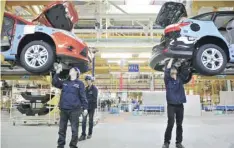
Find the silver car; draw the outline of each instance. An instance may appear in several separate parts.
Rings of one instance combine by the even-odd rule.
[[[193,73],[197,73],[210,76],[219,74],[223,72],[225,68],[232,67],[234,62],[234,11],[224,11],[212,12],[199,15],[191,18],[187,18],[186,10],[183,4],[174,2],[166,2],[162,7],[158,15],[156,20],[156,24],[164,27],[164,34],[159,45],[156,45],[153,49],[152,55],[150,59],[150,67],[155,70],[162,71],[167,62],[171,57],[176,59],[174,64],[184,73],[188,75],[188,81],[189,81]]]

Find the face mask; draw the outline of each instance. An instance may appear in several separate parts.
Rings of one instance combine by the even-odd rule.
[[[87,85],[91,85],[92,84],[91,80],[87,80],[86,83],[87,81]]]
[[[75,78],[73,77],[77,77],[77,72],[72,68],[69,73],[69,76]]]

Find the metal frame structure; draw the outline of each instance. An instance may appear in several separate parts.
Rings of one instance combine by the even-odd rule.
[[[43,116],[37,116],[39,115],[31,116],[27,116],[23,114],[20,113],[17,109],[14,101],[12,97],[11,99],[10,116],[10,120],[11,120],[13,125],[15,126],[17,123],[26,124],[38,124],[36,125],[43,124],[47,124],[49,127],[52,124],[58,124],[58,114],[56,110],[58,110],[58,105],[54,106],[53,112]],[[15,86],[14,81],[13,80],[12,91],[12,96],[16,96],[14,95],[19,93],[13,91],[16,89]],[[50,101],[52,100],[51,95],[52,95],[52,91],[51,90],[52,86],[50,82],[51,81],[47,81],[48,84],[50,84],[50,90],[49,88],[50,98],[49,102]],[[48,104],[48,108],[50,109],[52,108],[51,104]],[[51,77],[51,73],[50,75],[49,77]],[[25,91],[25,90],[26,89],[22,90]],[[48,78],[46,79],[49,80]],[[29,78],[28,80],[30,80]]]

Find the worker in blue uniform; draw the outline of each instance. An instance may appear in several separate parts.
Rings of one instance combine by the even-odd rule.
[[[80,141],[85,140],[86,140],[86,130],[87,120],[87,116],[89,117],[89,126],[87,139],[90,139],[92,136],[93,130],[94,116],[95,110],[97,107],[97,103],[98,91],[97,87],[93,84],[94,80],[94,78],[93,77],[88,75],[88,76],[85,77],[85,80],[87,84],[86,90],[86,94],[88,102],[88,115],[85,116],[85,115],[83,116],[82,129],[82,133],[79,139]]]
[[[78,79],[80,74],[80,70],[76,67],[70,69],[69,74],[69,79],[64,81],[60,80],[59,78],[59,74],[62,70],[62,65],[58,63],[55,67],[56,73],[53,78],[52,84],[57,88],[62,89],[60,99],[59,106],[60,112],[59,135],[58,144],[57,148],[64,148],[66,140],[66,135],[68,120],[71,124],[72,136],[69,146],[71,147],[69,148],[77,148],[78,138],[79,117],[81,114],[83,110],[84,110],[83,114],[87,114],[88,103],[86,98],[85,89],[84,83]]]
[[[184,108],[183,103],[186,103],[186,97],[184,87],[185,77],[182,75],[178,74],[176,67],[172,67],[173,59],[171,59],[167,65],[165,71],[164,80],[166,88],[167,109],[168,122],[165,134],[165,136],[163,148],[169,148],[171,137],[172,131],[174,124],[176,118],[176,126],[177,124],[176,133],[176,148],[185,148],[182,144],[183,136],[182,138],[183,130],[182,126],[184,115]]]

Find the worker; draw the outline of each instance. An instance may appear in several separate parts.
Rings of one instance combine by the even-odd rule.
[[[165,72],[164,80],[166,88],[167,109],[168,122],[165,134],[163,148],[169,148],[172,133],[173,125],[174,127],[175,117],[176,119],[176,123],[177,127],[176,132],[176,148],[185,148],[182,144],[182,136],[183,130],[182,126],[184,115],[184,108],[183,103],[186,103],[186,98],[183,83],[185,79],[184,76],[178,74],[176,67],[172,67],[173,59],[170,59],[170,60],[166,67]]]
[[[66,140],[66,136],[67,126],[68,120],[69,120],[71,124],[72,136],[69,146],[71,147],[69,148],[77,148],[78,138],[79,117],[81,115],[82,111],[83,110],[84,110],[83,115],[87,114],[88,103],[86,98],[85,91],[85,87],[83,82],[78,79],[80,74],[80,70],[76,67],[70,69],[69,74],[69,79],[64,81],[60,80],[59,78],[59,74],[62,70],[62,65],[60,64],[56,64],[58,65],[55,65],[56,74],[54,76],[52,83],[56,88],[62,89],[59,106],[60,111],[60,115],[59,134],[58,144],[57,148],[64,148]]]
[[[94,78],[93,77],[88,75],[88,76],[85,77],[85,80],[87,84],[86,90],[86,94],[88,102],[88,113],[87,115],[83,115],[82,128],[82,133],[79,139],[80,141],[85,140],[86,140],[86,130],[87,116],[89,116],[89,127],[87,139],[90,139],[92,136],[93,130],[94,116],[95,110],[97,107],[97,103],[98,91],[97,87],[93,84],[94,80]]]

